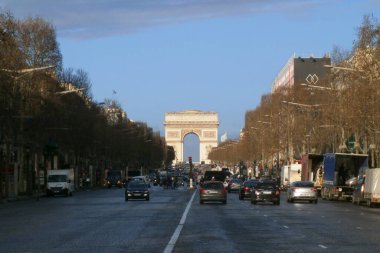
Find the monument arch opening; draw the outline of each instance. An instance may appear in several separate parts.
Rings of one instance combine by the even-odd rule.
[[[218,143],[218,129],[219,123],[218,118],[218,114],[214,112],[208,112],[197,110],[187,110],[185,111],[165,113],[165,120],[164,122],[166,142],[168,146],[173,146],[175,153],[175,163],[186,162],[188,157],[184,157],[184,139],[187,134],[196,134],[199,138],[199,161],[208,164],[211,162],[208,158],[209,153],[213,147],[217,147]]]
[[[188,133],[188,134],[184,136],[184,157],[185,161],[188,161],[188,157],[190,157],[191,155],[193,163],[200,163],[200,139],[198,135],[194,133]]]

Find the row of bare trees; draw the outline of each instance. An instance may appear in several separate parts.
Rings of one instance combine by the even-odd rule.
[[[17,20],[9,12],[0,13],[0,178],[0,198],[8,195],[9,184],[17,184],[19,192],[31,193],[35,183],[35,177],[41,171],[51,168],[65,168],[74,167],[78,174],[82,171],[86,172],[91,164],[97,170],[97,174],[103,174],[106,168],[142,168],[160,168],[167,159],[167,148],[164,139],[144,123],[130,121],[117,101],[107,100],[102,103],[94,102],[91,97],[91,83],[86,71],[62,68],[62,58],[56,38],[55,30],[52,25],[40,18],[30,18],[23,20]],[[17,173],[17,182],[12,181]]]
[[[318,86],[311,86],[295,85],[289,88],[284,88],[263,96],[260,105],[253,110],[246,112],[244,129],[238,142],[226,142],[221,144],[210,153],[211,160],[234,164],[238,161],[247,161],[258,165],[271,167],[279,164],[290,163],[307,153],[346,152],[370,154],[370,166],[379,166],[380,124],[380,26],[376,19],[365,15],[362,25],[359,27],[357,40],[350,52],[335,48],[332,55],[331,75],[325,80],[319,80]]]

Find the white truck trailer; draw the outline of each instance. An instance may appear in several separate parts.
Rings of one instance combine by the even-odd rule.
[[[282,167],[281,172],[281,186],[284,190],[285,189],[293,182],[302,180],[301,179],[301,173],[302,165],[300,164],[292,164],[290,165],[286,165]]]
[[[375,168],[371,169],[366,169],[365,173],[364,194],[364,199],[368,206],[372,206],[376,204],[380,204],[380,168]]]

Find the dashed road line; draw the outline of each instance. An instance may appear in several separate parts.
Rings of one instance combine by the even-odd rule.
[[[327,249],[328,247],[324,245],[320,244],[318,246],[323,249]]]
[[[177,227],[171,238],[164,251],[164,253],[171,253],[173,250],[177,240],[180,234],[184,224],[185,224],[186,218],[190,209],[192,203],[194,198],[197,191],[194,191],[194,192],[187,206]]]

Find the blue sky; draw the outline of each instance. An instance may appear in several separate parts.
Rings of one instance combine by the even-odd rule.
[[[164,135],[164,113],[192,109],[218,112],[220,124],[219,133],[227,132],[230,138],[236,138],[244,123],[245,112],[258,106],[261,96],[271,91],[271,82],[293,53],[302,57],[314,56],[319,57],[332,51],[334,45],[350,51],[358,29],[366,13],[380,19],[380,0],[179,0],[0,0],[0,8],[10,10],[16,17],[41,16],[56,27],[65,68],[79,68],[87,71],[92,82],[92,90],[95,100],[100,102],[107,98],[117,99],[132,120],[145,122],[155,130]]]

